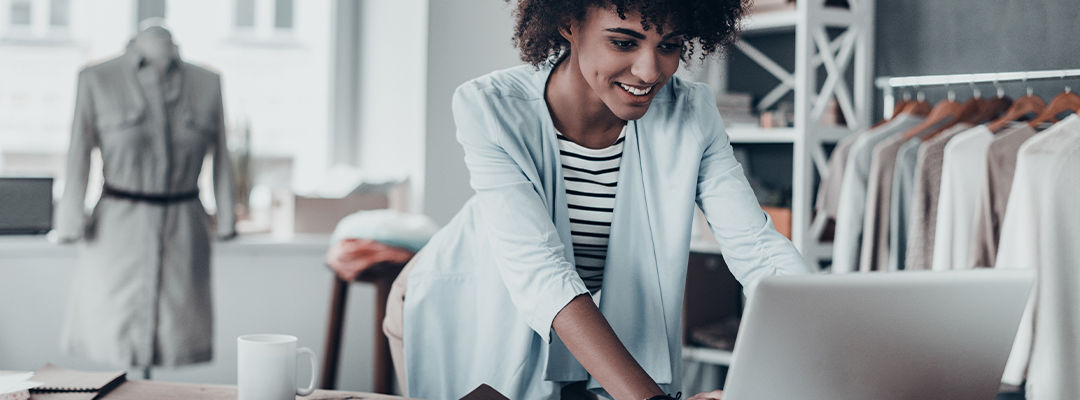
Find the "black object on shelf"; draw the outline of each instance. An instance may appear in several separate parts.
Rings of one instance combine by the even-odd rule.
[[[53,198],[53,177],[0,177],[0,234],[45,234],[52,228]]]

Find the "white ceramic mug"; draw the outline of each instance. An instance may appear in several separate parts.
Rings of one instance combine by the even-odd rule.
[[[298,337],[288,335],[263,334],[238,336],[238,363],[237,376],[239,400],[294,400],[296,395],[306,396],[313,392],[318,371],[316,354],[310,349],[305,347],[297,348]],[[305,354],[310,358],[312,372],[310,382],[306,388],[298,389],[296,383],[296,359],[301,354]]]

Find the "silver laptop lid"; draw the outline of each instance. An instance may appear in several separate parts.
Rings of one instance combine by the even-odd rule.
[[[1033,271],[979,270],[975,271],[883,273],[778,277],[764,279],[749,303],[736,341],[732,364],[725,383],[725,400],[794,399],[878,399],[995,399],[1001,378],[1034,278]]]

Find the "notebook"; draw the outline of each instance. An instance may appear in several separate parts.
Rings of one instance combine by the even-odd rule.
[[[43,384],[31,390],[32,399],[93,399],[106,393],[125,381],[126,371],[96,372],[88,372],[71,370],[58,367],[49,363],[34,373],[33,379]]]

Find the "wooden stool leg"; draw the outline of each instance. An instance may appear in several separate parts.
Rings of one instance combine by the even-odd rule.
[[[346,304],[349,283],[342,280],[335,273],[333,286],[326,338],[324,348],[322,372],[320,387],[331,390],[335,389],[340,355],[344,312]]]
[[[383,331],[382,327],[386,311],[387,301],[394,276],[389,279],[381,279],[375,282],[376,289],[374,335],[374,393],[392,394],[394,378],[393,360],[390,352],[388,339]]]

